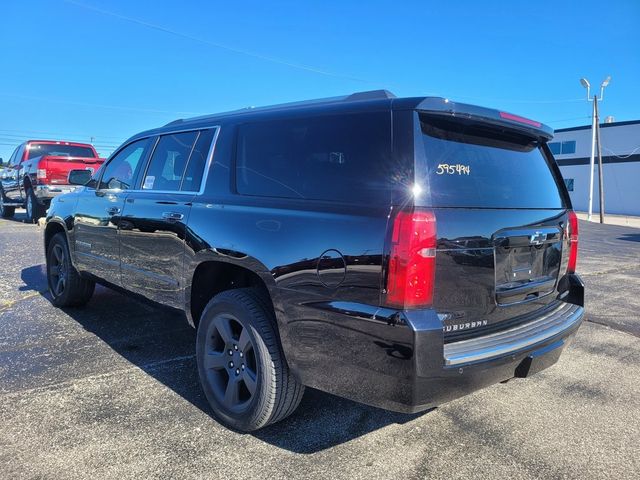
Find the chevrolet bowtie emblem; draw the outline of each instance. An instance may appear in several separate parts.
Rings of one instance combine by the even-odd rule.
[[[532,245],[540,245],[546,241],[547,239],[547,234],[545,233],[540,232],[536,231],[534,234],[529,236],[529,240]]]

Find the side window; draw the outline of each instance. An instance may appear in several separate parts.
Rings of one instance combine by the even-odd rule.
[[[574,190],[574,179],[572,178],[565,178],[564,181],[566,187],[569,192],[573,192]]]
[[[575,153],[576,149],[576,141],[565,141],[561,142],[552,142],[548,144],[550,150],[554,155],[567,154],[571,154]]]
[[[17,154],[20,147],[16,147],[16,148],[13,153],[8,162],[9,167],[10,166],[14,166],[16,163]]]
[[[201,186],[204,170],[206,167],[208,156],[216,129],[210,129],[201,131],[189,159],[185,173],[181,188],[182,191],[199,191]]]
[[[161,136],[157,144],[142,183],[142,189],[147,190],[176,191],[180,190],[182,179],[190,156],[198,135],[198,131],[192,131]]]
[[[25,148],[25,144],[21,144],[18,148],[16,152],[16,156],[14,159],[13,164],[17,166],[18,165],[20,165],[22,161],[22,157],[24,156]]]
[[[236,185],[239,193],[248,195],[302,199],[328,200],[369,204],[386,204],[391,201],[392,191],[401,189],[398,169],[391,157],[391,128],[389,112],[369,112],[371,113],[315,117],[246,124],[240,127],[236,164]]]
[[[575,153],[576,149],[576,141],[564,141],[563,143],[562,141],[561,152],[563,154],[571,154]]]
[[[137,172],[141,165],[141,160],[148,147],[150,140],[148,137],[131,143],[113,157],[105,167],[99,185],[99,189],[118,189],[123,190],[131,188],[132,184]]]

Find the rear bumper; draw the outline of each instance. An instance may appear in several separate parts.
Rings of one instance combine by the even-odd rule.
[[[511,329],[468,340],[444,344],[442,351],[442,364],[434,369],[427,357],[436,353],[423,350],[416,350],[416,374],[412,381],[412,395],[409,402],[398,405],[400,411],[415,412],[430,408],[463,396],[490,385],[516,377],[526,377],[551,366],[557,362],[565,346],[569,344],[584,318],[584,307],[576,305],[563,303],[551,312],[530,322]],[[417,337],[429,333],[417,331]]]
[[[33,190],[36,197],[40,200],[48,200],[62,194],[69,193],[74,191],[76,187],[71,185],[36,185]]]
[[[334,302],[307,305],[296,315],[305,319],[289,323],[281,333],[286,356],[291,369],[305,385],[367,404],[399,412],[412,413],[428,409],[471,393],[479,389],[516,377],[526,377],[555,364],[564,348],[572,339],[584,317],[582,302],[584,285],[576,274],[566,281],[570,288],[560,297],[575,303],[559,300],[554,308],[543,315],[509,329],[466,340],[445,343],[442,322],[434,310],[414,310],[401,312],[359,304]]]
[[[576,305],[562,304],[550,312],[530,322],[505,330],[488,335],[467,340],[449,343],[444,345],[444,360],[447,367],[462,365],[486,360],[519,352],[570,330],[583,319],[583,308]]]

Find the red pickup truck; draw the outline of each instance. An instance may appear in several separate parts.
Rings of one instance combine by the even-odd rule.
[[[45,214],[52,198],[60,194],[71,192],[75,188],[68,184],[67,176],[70,170],[85,168],[94,172],[105,160],[100,158],[92,145],[83,143],[43,140],[29,140],[18,146],[13,153],[8,162],[0,164],[0,216],[5,218],[13,216],[16,207],[22,207],[26,209],[28,220],[34,223]]]

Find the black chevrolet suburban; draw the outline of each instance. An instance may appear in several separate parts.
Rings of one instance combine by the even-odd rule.
[[[371,405],[402,412],[419,412],[512,377],[525,377],[553,365],[582,322],[584,286],[576,272],[578,224],[559,171],[547,144],[553,132],[541,123],[512,114],[431,97],[397,98],[383,90],[342,97],[243,110],[172,122],[129,138],[93,176],[81,169],[68,174],[72,183],[85,185],[74,192],[54,199],[48,212],[44,238],[51,301],[59,308],[87,304],[97,282],[182,311],[197,331],[195,348],[201,384],[217,419],[234,430],[251,431],[287,417],[297,408],[305,385]]]

